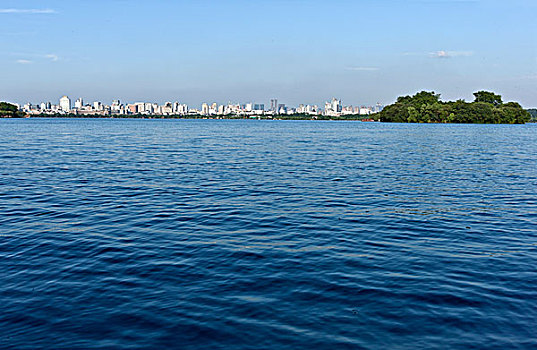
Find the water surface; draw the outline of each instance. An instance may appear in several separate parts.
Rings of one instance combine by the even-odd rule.
[[[72,348],[290,349],[525,349],[537,347],[537,125],[421,125],[348,122],[55,119],[0,120],[0,349]]]

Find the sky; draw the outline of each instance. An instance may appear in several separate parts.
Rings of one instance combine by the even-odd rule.
[[[531,0],[333,0],[329,1],[305,0],[194,0],[188,1],[78,0],[0,0],[0,100],[20,103],[50,101],[56,104],[62,95],[68,95],[72,100],[83,96],[85,103],[98,100],[108,104],[116,98],[124,102],[147,101],[177,101],[195,106],[205,102],[268,103],[272,97],[292,106],[300,103],[322,105],[334,96],[347,105],[390,104],[399,96],[425,90],[440,93],[443,100],[473,99],[472,93],[479,90],[490,90],[501,94],[505,101],[518,101],[526,108],[537,107],[537,1]]]

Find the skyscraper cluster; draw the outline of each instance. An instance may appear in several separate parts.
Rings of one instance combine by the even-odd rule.
[[[265,105],[251,102],[243,104],[233,103],[224,104],[210,103],[203,103],[200,108],[190,108],[187,104],[176,102],[167,102],[161,105],[151,102],[122,103],[118,100],[114,100],[110,105],[106,105],[99,101],[95,101],[91,104],[85,104],[83,98],[78,98],[73,105],[69,96],[62,96],[57,105],[47,101],[36,105],[29,103],[18,107],[24,112],[32,115],[51,115],[60,114],[112,116],[117,115],[146,115],[150,116],[154,115],[163,116],[179,115],[184,116],[192,115],[199,116],[259,116],[294,115],[307,115],[316,116],[321,115],[330,116],[353,115],[367,115],[382,110],[382,105],[378,104],[374,106],[343,106],[340,100],[335,98],[325,103],[324,110],[317,105],[301,104],[297,107],[289,107],[284,104],[280,104],[277,99],[270,99],[270,109],[265,109]]]

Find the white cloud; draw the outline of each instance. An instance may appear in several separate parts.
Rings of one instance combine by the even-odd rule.
[[[430,57],[435,58],[447,58],[467,56],[472,56],[474,52],[468,51],[452,51],[438,50],[440,51],[432,52],[430,53]]]
[[[450,58],[451,56],[447,51],[441,50],[439,51],[438,51],[431,53],[431,57],[436,58]]]
[[[0,9],[0,13],[9,14],[7,13],[16,14],[49,14],[56,13],[56,11],[52,9],[18,9],[12,8],[10,9]]]
[[[377,67],[346,67],[347,70],[358,71],[377,71],[380,69]]]
[[[15,62],[22,64],[37,63],[52,62],[56,62],[60,60],[59,56],[55,54],[44,54],[17,52],[13,52],[8,54],[15,56],[23,57],[25,58],[17,59]]]
[[[59,59],[59,57],[57,55],[53,54],[48,54],[43,57],[50,59],[52,61],[58,61]]]

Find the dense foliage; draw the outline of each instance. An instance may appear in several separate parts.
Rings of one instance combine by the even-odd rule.
[[[0,102],[0,117],[23,117],[25,113],[18,111],[18,107],[15,105],[5,102]]]
[[[440,95],[433,92],[422,91],[412,96],[407,96],[399,97],[395,103],[384,108],[381,112],[374,115],[375,119],[385,122],[433,123],[492,123],[521,124],[530,121],[530,114],[517,103],[513,102],[503,103],[500,95],[485,91],[481,91],[474,93],[475,98],[474,102],[469,103],[462,100],[444,102],[440,100]]]

